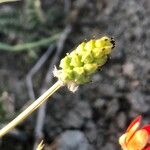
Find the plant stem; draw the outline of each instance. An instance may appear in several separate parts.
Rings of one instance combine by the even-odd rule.
[[[11,2],[20,1],[18,0],[0,0],[0,3]]]
[[[60,81],[58,81],[50,88],[42,95],[28,107],[20,114],[13,120],[5,126],[0,131],[0,138],[10,131],[12,129],[17,125],[20,123],[26,118],[35,110],[41,105],[56,91],[62,86],[63,86],[63,83]]]
[[[29,50],[37,47],[48,45],[51,43],[52,43],[58,39],[60,35],[60,33],[57,34],[52,36],[44,39],[41,39],[41,40],[29,43],[20,44],[12,46],[7,44],[3,43],[0,42],[0,50],[6,51],[17,52],[25,50]]]

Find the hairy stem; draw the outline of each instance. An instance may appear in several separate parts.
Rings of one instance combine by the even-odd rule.
[[[41,105],[56,91],[62,86],[63,86],[63,83],[60,81],[58,81],[50,88],[42,95],[28,107],[20,114],[13,120],[9,123],[3,128],[0,131],[0,139],[3,136],[16,126],[20,123],[26,118],[35,110]]]

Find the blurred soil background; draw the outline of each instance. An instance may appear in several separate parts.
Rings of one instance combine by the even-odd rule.
[[[118,138],[126,129],[131,120],[141,113],[143,116],[143,123],[150,123],[150,25],[150,1],[146,0],[51,0],[21,0],[16,2],[0,3],[0,128],[13,118],[57,80],[52,77],[52,71],[55,64],[58,66],[59,61],[65,54],[71,50],[81,42],[93,38],[97,38],[106,35],[114,38],[116,42],[116,47],[106,65],[93,76],[93,82],[79,87],[77,92],[71,93],[66,87],[62,88],[52,96],[48,102],[15,129],[1,139],[0,146],[0,150],[32,150],[43,138],[46,150],[119,150]]]

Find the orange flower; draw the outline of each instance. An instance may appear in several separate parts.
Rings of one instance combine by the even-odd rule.
[[[139,116],[134,120],[133,120],[129,126],[128,127],[125,133],[119,138],[119,142],[123,150],[150,150],[150,145],[149,147],[150,139],[150,125],[147,125],[141,128],[140,129],[141,122],[141,118],[143,117]]]

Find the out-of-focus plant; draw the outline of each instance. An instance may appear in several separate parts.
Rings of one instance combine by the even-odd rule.
[[[3,2],[13,1],[18,1],[16,0],[0,0],[0,4],[5,6],[0,9],[0,33],[3,38],[1,38],[0,46],[0,50],[8,51],[13,52],[21,52],[25,50],[30,50],[27,54],[30,54],[30,51],[31,51],[36,54],[41,50],[41,47],[44,47],[56,42],[58,38],[58,34],[59,32],[60,34],[63,29],[63,25],[62,28],[58,25],[60,24],[64,25],[64,15],[62,10],[62,13],[58,13],[63,8],[58,8],[58,6],[50,8],[51,9],[44,9],[41,7],[42,3],[42,1],[38,0],[28,0],[24,1],[24,3],[20,2],[21,0],[17,2],[16,2],[16,6],[7,3],[7,5]],[[54,20],[50,18],[55,18],[55,20]]]
[[[60,35],[59,33],[55,35],[54,35],[51,37],[45,38],[41,40],[33,42],[21,44],[18,44],[13,46],[3,43],[0,42],[0,50],[5,51],[17,52],[21,51],[30,50],[34,48],[38,48],[39,47],[48,45],[56,41]]]
[[[74,92],[76,90],[77,90],[78,85],[84,84],[91,81],[92,75],[103,65],[104,65],[107,60],[107,59],[115,45],[115,43],[113,39],[106,36],[99,39],[95,40],[94,39],[87,42],[84,42],[80,44],[77,48],[70,53],[67,53],[67,54],[61,61],[58,69],[55,68],[54,72],[54,76],[58,77],[58,81],[42,95],[35,101],[26,109],[6,126],[0,130],[0,138],[21,122],[27,117],[35,110],[41,105],[55,92],[61,87],[65,85],[67,85],[70,90]]]
[[[25,5],[25,10],[27,25],[29,26],[26,26],[31,28],[29,29],[32,29],[39,25],[40,24],[44,22],[44,17],[43,12],[41,6],[41,1],[39,0],[26,0]]]
[[[141,116],[139,116],[134,120],[133,120],[129,126],[124,134],[119,138],[119,142],[123,150],[150,150],[150,145],[149,147],[150,141],[150,125],[145,125],[144,127],[140,128],[141,122]]]

